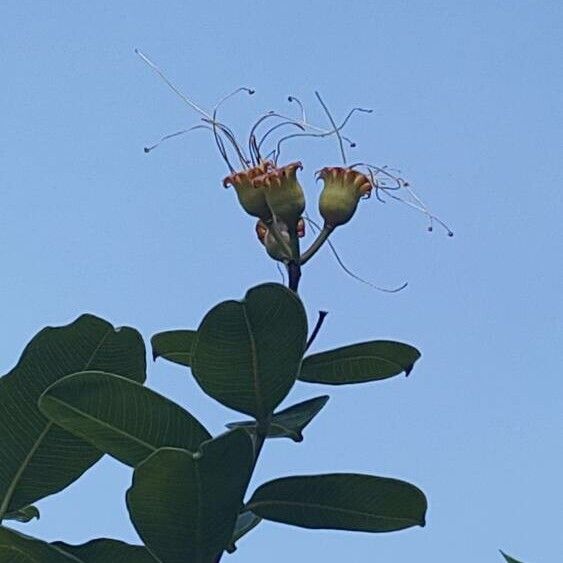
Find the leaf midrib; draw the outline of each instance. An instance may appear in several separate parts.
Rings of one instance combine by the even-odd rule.
[[[303,364],[306,369],[308,363],[315,367],[321,367],[339,362],[350,362],[368,360],[377,360],[400,368],[400,371],[406,371],[407,367],[393,360],[388,359],[378,355],[364,355],[360,356],[355,356],[352,358],[336,358],[332,360],[328,359],[324,360],[318,360],[313,357],[305,358]]]
[[[109,429],[149,449],[151,453],[157,450],[157,447],[146,442],[141,439],[122,430],[114,426],[79,409],[55,397],[46,397],[46,398],[82,416],[88,420],[92,421],[99,425]]]
[[[243,314],[249,337],[251,351],[252,367],[252,373],[254,385],[256,404],[256,416],[261,418],[264,414],[264,408],[259,375],[258,365],[258,361],[255,338],[252,331],[252,327],[247,313],[246,304],[242,303]]]
[[[411,518],[402,517],[384,516],[352,509],[347,509],[334,507],[318,503],[311,503],[284,501],[273,500],[271,501],[262,501],[250,502],[246,507],[247,510],[254,511],[254,507],[265,506],[286,506],[304,508],[320,509],[331,512],[347,514],[351,514],[359,516],[390,520],[400,522],[410,522],[419,523],[419,521]]]
[[[0,506],[0,522],[8,510],[10,502],[20,479],[35,453],[46,435],[51,428],[53,423],[47,420],[47,424],[37,439],[15,474],[7,490],[1,505]],[[82,370],[87,370],[90,366],[96,355],[113,329],[111,326],[101,338],[97,346],[95,347]]]

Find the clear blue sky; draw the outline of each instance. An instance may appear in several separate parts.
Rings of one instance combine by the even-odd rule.
[[[424,217],[402,205],[364,201],[353,223],[337,231],[333,239],[346,263],[361,276],[388,287],[408,279],[410,287],[395,296],[377,292],[346,277],[326,250],[306,267],[301,292],[312,320],[320,307],[331,312],[315,346],[317,350],[365,339],[394,338],[417,345],[424,355],[410,378],[343,388],[298,385],[288,402],[328,392],[332,398],[299,445],[284,441],[268,442],[255,481],[298,473],[353,471],[398,477],[419,485],[429,497],[428,526],[388,535],[313,532],[265,522],[241,543],[232,563],[269,561],[496,562],[499,547],[529,563],[562,561],[563,475],[562,283],[562,49],[563,7],[559,1],[297,2],[57,2],[4,0],[0,7],[1,114],[0,189],[0,255],[3,266],[0,299],[4,323],[0,360],[3,374],[13,366],[27,341],[43,326],[64,324],[86,311],[138,328],[146,338],[163,329],[196,327],[205,311],[222,299],[242,297],[248,287],[279,276],[255,239],[252,219],[240,212],[233,193],[220,187],[226,170],[206,133],[171,141],[148,156],[141,149],[162,135],[196,122],[196,118],[132,52],[137,46],[151,56],[185,91],[206,108],[238,85],[254,86],[256,96],[233,100],[223,117],[241,132],[259,111],[287,108],[286,95],[301,96],[316,123],[324,119],[313,97],[318,88],[338,117],[357,104],[375,109],[373,114],[354,118],[347,132],[358,142],[355,158],[400,167],[436,213],[450,223],[457,236],[426,232]],[[25,526],[26,533],[74,542],[105,536],[138,541],[123,506],[131,471],[108,457],[62,494],[40,501],[41,521]],[[149,365],[149,386],[179,401],[215,432],[237,415],[206,398],[185,370],[161,362]],[[314,170],[339,163],[336,142],[312,140],[288,146],[287,158],[304,160],[303,180],[312,216],[316,214]]]

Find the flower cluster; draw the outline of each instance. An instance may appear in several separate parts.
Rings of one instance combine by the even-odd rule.
[[[405,180],[391,169],[366,163],[347,164],[344,146],[355,147],[355,143],[341,133],[354,112],[371,112],[362,108],[353,108],[338,126],[320,95],[315,93],[331,124],[328,129],[315,126],[307,121],[303,104],[293,95],[287,101],[299,104],[300,117],[292,117],[273,111],[261,115],[251,127],[246,149],[237,139],[233,130],[218,119],[218,109],[228,99],[240,92],[254,94],[254,90],[242,86],[222,99],[211,112],[207,112],[181,93],[149,59],[139,54],[188,105],[202,116],[201,122],[187,129],[163,137],[161,141],[198,129],[207,129],[212,132],[218,149],[230,172],[223,180],[224,188],[233,187],[243,211],[257,219],[256,234],[271,258],[285,264],[290,275],[290,285],[296,288],[301,268],[323,245],[335,229],[350,222],[356,212],[361,199],[369,198],[375,192],[376,199],[383,202],[385,197],[401,202],[424,213],[428,217],[430,231],[435,221],[445,228],[449,236],[454,235],[445,224],[431,213]],[[317,226],[305,213],[306,204],[304,191],[298,179],[298,172],[304,168],[301,162],[279,165],[282,147],[288,140],[300,137],[324,138],[334,136],[338,141],[343,162],[342,166],[327,166],[318,171],[316,177],[324,183],[318,201],[318,209],[323,221],[316,238],[307,250],[301,253],[299,239],[305,235],[305,220]],[[279,132],[290,127],[295,131],[279,137]],[[232,156],[238,161],[236,168],[231,161]],[[265,150],[266,146],[274,146],[270,153]],[[147,153],[158,144],[144,149]],[[269,124],[267,129],[260,134],[258,132]],[[292,272],[295,279],[291,282]]]

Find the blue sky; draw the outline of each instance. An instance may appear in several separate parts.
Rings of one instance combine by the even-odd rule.
[[[85,3],[4,0],[0,7],[2,149],[0,153],[0,253],[3,269],[0,297],[4,321],[0,366],[5,374],[14,364],[27,341],[43,326],[65,324],[86,311],[138,328],[146,338],[165,329],[196,327],[205,311],[220,300],[242,297],[247,287],[280,277],[255,240],[252,219],[240,212],[233,193],[220,187],[226,169],[207,134],[200,132],[172,141],[146,156],[141,148],[165,134],[195,123],[197,118],[133,53],[140,47],[187,93],[206,108],[237,86],[255,87],[256,96],[237,98],[224,108],[224,119],[242,133],[257,114],[273,108],[288,111],[287,94],[300,96],[316,124],[325,119],[313,95],[319,89],[337,117],[359,104],[375,111],[352,119],[347,132],[358,142],[351,158],[399,167],[435,213],[451,225],[457,236],[426,232],[425,217],[400,204],[364,201],[353,222],[332,237],[345,263],[359,275],[386,287],[409,281],[408,289],[393,295],[374,291],[344,275],[326,249],[305,267],[301,293],[313,322],[319,308],[331,312],[315,345],[317,350],[373,338],[397,339],[417,345],[424,355],[410,377],[361,386],[335,388],[298,384],[287,403],[328,392],[332,398],[299,445],[283,441],[268,442],[254,481],[298,473],[354,471],[401,478],[419,485],[429,497],[428,526],[388,535],[312,532],[266,522],[245,539],[228,561],[317,561],[446,562],[499,561],[498,547],[529,563],[560,560],[563,549],[560,528],[563,510],[561,291],[562,141],[562,4],[554,1],[480,2],[251,2],[101,2]],[[24,527],[28,534],[75,543],[102,536],[138,541],[125,511],[123,495],[130,482],[130,470],[106,458],[62,494],[40,501],[42,519]],[[206,398],[184,369],[158,362],[149,366],[148,385],[183,404],[215,433],[238,415]],[[313,217],[319,192],[312,175],[319,167],[340,164],[336,141],[308,139],[288,145],[285,157],[304,161],[302,178]]]

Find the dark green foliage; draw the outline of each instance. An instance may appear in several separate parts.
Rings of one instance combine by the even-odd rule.
[[[65,487],[106,453],[135,469],[126,500],[132,522],[145,545],[137,546],[104,538],[75,546],[61,542],[47,543],[0,526],[0,562],[62,562],[217,563],[225,552],[235,551],[237,542],[265,519],[305,527],[371,532],[388,532],[425,524],[426,498],[416,486],[395,479],[355,474],[331,474],[280,478],[259,486],[245,506],[244,498],[258,457],[267,438],[285,437],[300,443],[304,431],[329,400],[325,394],[274,412],[298,379],[309,382],[339,384],[373,381],[409,372],[420,355],[416,348],[400,343],[377,340],[306,356],[308,325],[304,307],[296,293],[280,285],[269,283],[250,289],[242,301],[224,301],[210,310],[197,330],[162,331],[151,339],[153,355],[190,368],[203,391],[224,405],[251,416],[252,420],[229,423],[230,431],[213,439],[203,425],[181,406],[143,386],[145,378],[145,349],[139,334],[131,328],[116,329],[101,319],[86,315],[66,327],[44,329],[30,342],[16,367],[0,380],[0,489],[3,519],[27,522],[40,515],[31,503]]]
[[[63,563],[80,562],[81,560],[53,545],[38,539],[17,532],[4,527],[0,527],[0,561],[3,563]]]
[[[303,381],[336,385],[366,382],[385,379],[404,372],[408,376],[415,363],[420,357],[420,353],[416,348],[399,342],[385,341],[371,341],[348,346],[308,356],[304,359],[299,379]]]
[[[236,542],[258,525],[262,519],[251,511],[245,510],[238,515],[234,530],[232,535],[231,544],[226,546],[226,552],[232,553],[237,549]]]
[[[416,526],[424,526],[427,503],[424,494],[415,486],[400,480],[373,476],[353,474],[329,474],[323,475],[286,477],[266,483],[256,490],[246,507],[262,518],[306,528],[317,528],[372,532],[389,532]]]
[[[175,330],[155,334],[151,339],[153,359],[155,360],[160,357],[172,362],[189,367],[191,366],[197,331],[193,330]]]
[[[296,442],[301,442],[303,439],[302,431],[320,411],[329,399],[328,395],[323,395],[297,404],[273,414],[267,433],[268,438],[288,437]],[[251,421],[242,421],[227,424],[228,428],[242,427],[256,433],[258,424]]]
[[[70,374],[89,369],[112,372],[142,383],[145,379],[145,347],[138,332],[130,328],[115,329],[107,322],[90,315],[85,315],[65,327],[44,329],[28,344],[15,368],[0,380],[0,521],[7,512],[13,512],[62,489],[71,483],[100,458],[102,454],[99,450],[49,421],[38,409],[37,402],[42,393],[55,382]]]
[[[201,443],[212,438],[206,429],[191,415],[175,403],[135,382],[114,374],[90,371],[65,377],[47,389],[39,400],[40,410],[54,422],[126,464],[135,466],[161,447],[170,446],[196,451]]]
[[[63,542],[49,543],[0,526],[0,563],[7,563],[147,563],[159,563],[144,546],[138,546],[130,545],[120,541],[108,539],[97,539],[81,545],[70,545]]]
[[[7,513],[4,517],[5,520],[11,520],[23,523],[27,523],[34,519],[40,519],[40,512],[35,506],[31,505],[15,511]]]
[[[250,289],[243,301],[226,301],[216,306],[206,315],[198,329],[192,360],[193,374],[204,391],[224,405],[254,417],[260,421],[267,419],[276,407],[285,397],[295,382],[305,349],[307,333],[307,321],[304,307],[295,293],[278,284],[266,284]]]
[[[199,452],[193,453],[181,449],[163,448],[152,455],[135,469],[132,486],[127,493],[127,503],[132,521],[137,531],[151,551],[164,561],[172,563],[208,563],[221,553],[230,543],[245,492],[251,475],[254,457],[251,440],[244,430],[236,429],[203,444]]]

